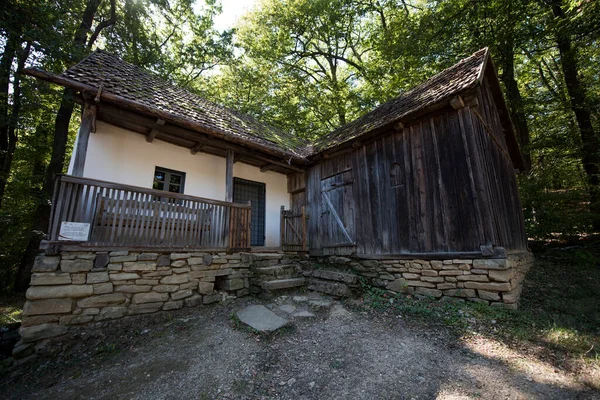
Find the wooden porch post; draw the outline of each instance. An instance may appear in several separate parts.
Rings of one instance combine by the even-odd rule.
[[[75,156],[73,166],[72,175],[82,177],[83,175],[89,139],[90,132],[95,131],[96,105],[85,103],[80,126],[77,137],[77,145],[75,149]]]
[[[234,154],[234,150],[227,150],[226,165],[226,202],[233,202],[233,176]]]

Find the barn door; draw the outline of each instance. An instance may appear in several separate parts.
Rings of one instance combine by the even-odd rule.
[[[320,234],[323,247],[334,247],[351,246],[355,245],[355,224],[353,186],[352,176],[351,171],[346,171],[321,180],[321,209]]]

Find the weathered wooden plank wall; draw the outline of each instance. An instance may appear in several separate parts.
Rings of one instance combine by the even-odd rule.
[[[408,125],[400,132],[391,131],[378,139],[349,150],[345,153],[322,161],[310,168],[306,175],[306,203],[308,215],[309,247],[312,254],[385,254],[478,252],[481,245],[491,244],[509,249],[526,249],[523,218],[513,166],[509,158],[500,120],[488,87],[484,85],[478,94],[479,106],[472,110],[468,106],[459,110],[447,109]]]

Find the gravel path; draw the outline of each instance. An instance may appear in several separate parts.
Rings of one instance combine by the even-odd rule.
[[[230,318],[231,313],[248,304],[262,302],[254,299],[241,299],[230,304],[204,307],[160,315],[132,318],[104,327],[103,334],[89,330],[62,342],[62,354],[19,367],[12,377],[0,382],[0,397],[26,399],[255,399],[266,398],[289,399],[468,399],[600,399],[600,394],[592,391],[572,376],[530,356],[520,354],[495,341],[481,337],[465,341],[452,335],[446,328],[355,310],[336,302],[329,308],[316,312],[316,318],[294,320],[292,325],[269,336],[258,335]],[[289,297],[278,302],[292,302]]]

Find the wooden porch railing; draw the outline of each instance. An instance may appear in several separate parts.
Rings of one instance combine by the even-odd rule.
[[[281,246],[283,251],[298,251],[307,252],[307,226],[306,222],[307,218],[304,205],[299,212],[294,212],[291,210],[285,210],[284,206],[281,207]]]
[[[250,205],[214,200],[97,180],[66,175],[61,175],[56,178],[50,222],[49,242],[69,240],[60,236],[61,226],[66,222],[72,222],[89,224],[89,237],[84,243],[96,246],[213,249],[248,249],[250,245],[250,232],[251,210]]]

